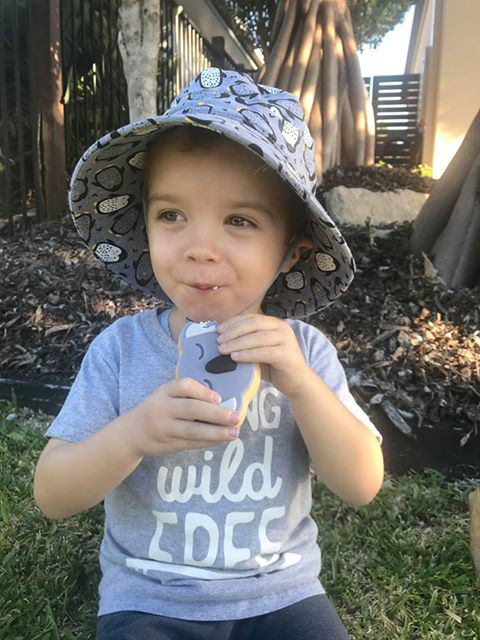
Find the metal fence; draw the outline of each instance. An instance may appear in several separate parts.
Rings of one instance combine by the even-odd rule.
[[[0,232],[5,226],[10,229],[12,212],[16,212],[26,221],[27,209],[31,208],[33,203],[36,183],[38,176],[35,171],[37,154],[36,126],[32,126],[31,99],[31,76],[33,69],[30,60],[28,29],[30,4],[25,0],[2,0],[0,4]]]
[[[64,189],[75,164],[82,152],[102,135],[129,122],[127,88],[118,44],[118,0],[36,0],[34,4],[28,0],[0,0],[0,235],[13,235],[17,228],[28,227],[32,218],[38,221],[47,219],[46,210],[53,211],[47,195],[51,186],[45,176],[51,168],[45,145],[44,129],[48,124],[38,111],[39,94],[45,93],[44,76],[38,76],[45,64],[45,58],[39,59],[39,49],[48,53],[49,43],[43,29],[38,29],[39,14],[52,3],[59,7],[59,52],[62,83],[63,123],[54,130],[64,141],[64,155],[59,164],[57,180]],[[226,54],[222,38],[213,38],[210,43],[197,31],[187,15],[173,0],[160,0],[160,42],[158,72],[157,112],[163,113],[179,90],[207,65],[236,69],[234,61]],[[416,126],[419,90],[419,75],[374,77],[372,85],[372,97],[377,126],[376,137],[376,160],[382,159],[393,164],[418,164],[421,154],[421,142]]]
[[[77,159],[90,144],[103,134],[128,122],[128,108],[127,89],[121,57],[117,44],[117,20],[119,0],[61,0],[61,17],[62,67],[65,141],[67,173],[71,172]]]
[[[61,4],[62,44],[62,71],[64,82],[64,93],[62,101],[64,105],[67,171],[71,172],[82,151],[102,135],[129,122],[127,87],[123,72],[123,66],[117,42],[118,34],[118,10],[119,0],[63,0]],[[210,43],[204,39],[191,23],[187,15],[171,0],[160,0],[160,39],[157,81],[157,113],[163,113],[181,88],[190,82],[194,75],[207,66],[215,65],[235,69],[235,64],[225,53],[221,38]]]
[[[235,69],[239,68],[226,52],[224,46],[223,37],[213,37],[211,43],[202,37],[192,24],[187,15],[177,7],[173,8],[170,2],[161,0],[161,4],[165,4],[165,15],[170,11],[169,19],[165,26],[165,34],[171,38],[161,38],[160,56],[166,67],[160,75],[170,83],[158,95],[158,113],[164,112],[177,93],[193,79],[195,75],[208,66],[218,66],[225,69]]]
[[[127,89],[120,52],[118,46],[118,0],[59,0],[60,22],[63,129],[65,144],[65,183],[81,153],[103,134],[128,123],[129,119]],[[32,4],[27,0],[0,0],[0,234],[12,236],[17,228],[28,227],[31,218],[40,221],[46,219],[43,153],[41,138],[42,123],[36,111],[36,102],[34,98],[37,60],[32,47]],[[164,112],[180,89],[205,67],[212,66],[236,69],[234,61],[225,52],[223,38],[213,38],[211,43],[202,37],[179,6],[172,0],[160,0],[160,42],[158,70],[157,113]],[[48,0],[42,0],[43,4],[48,5]]]

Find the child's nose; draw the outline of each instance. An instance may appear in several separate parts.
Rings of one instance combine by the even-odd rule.
[[[207,225],[203,226],[205,227],[192,232],[188,240],[185,251],[185,257],[188,259],[198,261],[216,261],[220,259],[220,250],[218,237],[218,233]]]

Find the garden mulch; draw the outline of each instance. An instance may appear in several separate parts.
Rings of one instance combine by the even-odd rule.
[[[414,257],[408,248],[412,224],[405,222],[380,226],[343,226],[342,231],[356,260],[357,273],[348,291],[329,308],[309,318],[309,322],[320,328],[336,346],[353,394],[383,433],[386,465],[393,471],[428,466],[479,466],[480,367],[479,288],[448,288],[426,257]],[[54,222],[37,224],[13,239],[0,237],[0,378],[69,386],[75,377],[86,349],[93,338],[116,318],[156,306],[155,300],[141,295],[114,277],[84,246],[68,215]]]

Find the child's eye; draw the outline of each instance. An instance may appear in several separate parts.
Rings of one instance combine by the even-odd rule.
[[[159,213],[156,217],[158,219],[164,220],[167,222],[175,222],[176,220],[175,216],[180,215],[179,212],[172,210],[167,210]]]
[[[258,226],[255,223],[247,219],[242,216],[232,216],[228,219],[231,221],[234,221],[233,226],[241,228],[250,226],[254,227]]]

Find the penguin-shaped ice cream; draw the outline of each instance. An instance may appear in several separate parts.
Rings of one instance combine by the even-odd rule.
[[[260,365],[256,363],[237,363],[228,355],[220,354],[217,347],[217,323],[212,321],[198,323],[188,322],[184,325],[178,340],[179,358],[176,370],[176,378],[190,377],[209,387],[220,395],[222,399],[220,406],[236,411],[240,414],[239,428],[244,421],[248,406],[258,389],[261,381],[261,372]]]

